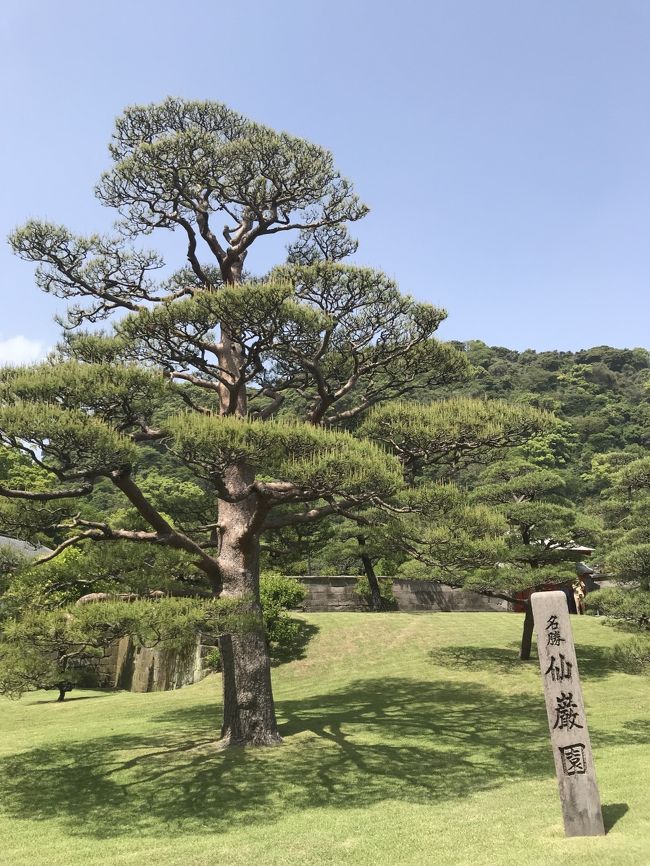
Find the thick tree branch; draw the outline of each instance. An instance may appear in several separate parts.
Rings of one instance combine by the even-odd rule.
[[[187,257],[193,272],[204,286],[209,286],[209,281],[202,268],[196,255],[197,247],[197,243],[196,234],[190,222],[179,215],[175,219],[182,227],[186,232],[188,238]]]
[[[326,505],[300,512],[281,515],[274,517],[267,517],[263,526],[263,530],[272,530],[280,528],[314,522],[334,514],[339,514],[358,521],[369,522],[359,515],[350,515],[349,509],[361,505],[357,499],[347,499],[338,503],[331,501]]]
[[[208,210],[206,204],[205,208],[196,210],[196,217],[199,230],[201,236],[208,246],[220,265],[224,264],[226,257],[226,252],[220,244],[216,236],[212,231],[209,224]]]
[[[0,496],[8,498],[24,499],[31,501],[38,501],[42,502],[84,496],[92,492],[93,486],[89,481],[88,483],[73,489],[53,491],[27,491],[12,489],[0,486]]]
[[[214,588],[221,590],[221,571],[217,560],[205,552],[201,546],[182,532],[172,526],[152,505],[129,475],[125,473],[112,473],[110,477],[117,488],[121,490],[138,512],[152,527],[156,531],[158,540],[174,548],[188,552],[198,557],[198,565],[210,578]]]

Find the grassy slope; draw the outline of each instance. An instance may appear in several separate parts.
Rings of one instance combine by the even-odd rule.
[[[43,692],[16,703],[0,699],[0,863],[13,866],[122,864],[264,866],[272,864],[357,864],[403,866],[422,864],[621,866],[650,864],[650,691],[648,680],[611,671],[603,647],[619,638],[593,618],[573,618],[608,833],[605,838],[564,839],[537,665],[515,660],[522,618],[514,614],[320,614],[307,617],[318,629],[305,658],[275,670],[275,690],[286,745],[271,750],[215,752],[217,677],[176,692],[149,695],[80,693],[62,705],[45,702]]]

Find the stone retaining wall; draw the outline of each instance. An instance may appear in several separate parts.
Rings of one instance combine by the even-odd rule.
[[[511,608],[505,600],[487,598],[476,593],[455,589],[433,580],[415,580],[395,578],[393,582],[393,590],[399,611],[507,611]],[[354,592],[358,580],[353,576],[302,576],[296,578],[307,588],[308,595],[302,607],[305,611],[316,612],[339,611],[360,611],[369,609],[367,603]]]
[[[129,636],[113,642],[102,662],[99,675],[101,687],[124,689],[135,692],[149,692],[176,689],[199,681],[208,673],[203,664],[203,657],[208,648],[204,647],[198,638],[194,645],[182,650],[172,650],[155,647],[151,648],[136,646]]]

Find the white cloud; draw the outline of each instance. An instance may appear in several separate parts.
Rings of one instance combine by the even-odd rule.
[[[43,357],[45,353],[45,347],[40,341],[32,340],[21,335],[19,335],[4,340],[0,340],[0,364],[20,365],[34,362]]]

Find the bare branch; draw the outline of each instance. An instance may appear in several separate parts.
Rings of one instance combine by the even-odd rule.
[[[98,530],[89,529],[66,540],[60,544],[50,553],[33,561],[35,566],[46,563],[56,558],[65,550],[70,547],[78,544],[86,539],[97,538]]]
[[[141,430],[132,434],[131,438],[134,442],[157,441],[165,437],[166,435],[164,431],[153,428],[143,425]]]
[[[201,236],[208,246],[220,265],[225,262],[226,256],[226,252],[220,244],[216,236],[212,231],[209,225],[208,209],[206,204],[205,209],[196,210],[196,216],[197,222]]]
[[[203,271],[196,255],[197,245],[197,241],[195,232],[190,222],[179,215],[174,219],[186,231],[188,238],[187,258],[193,271],[203,285],[208,286],[209,280]]]

